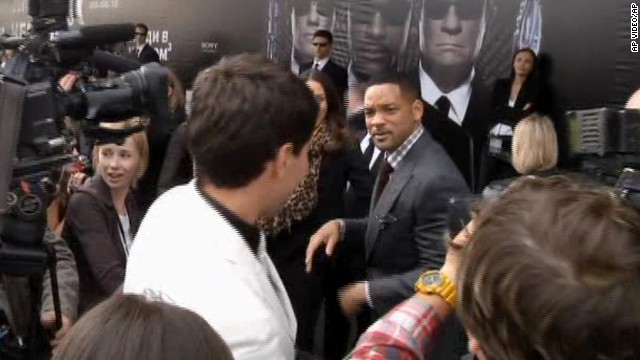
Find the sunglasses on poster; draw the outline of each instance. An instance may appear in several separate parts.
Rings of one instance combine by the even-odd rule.
[[[302,16],[309,15],[312,8],[313,8],[318,16],[328,17],[332,15],[333,6],[326,1],[317,1],[299,0],[294,2],[293,7],[295,11],[296,16]]]
[[[386,24],[394,26],[404,25],[410,10],[411,3],[405,0],[398,0],[388,1],[380,4],[370,0],[364,1],[361,0],[352,2],[349,9],[351,18],[356,24],[361,24],[363,25],[371,23],[376,13],[379,13]]]
[[[440,20],[446,17],[449,11],[450,7],[454,6],[457,17],[463,20],[471,20],[478,19],[482,16],[485,3],[485,1],[481,0],[447,1],[449,0],[424,0],[424,14],[426,18],[434,20]]]

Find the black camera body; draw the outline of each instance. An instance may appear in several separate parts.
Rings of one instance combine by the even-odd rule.
[[[21,38],[0,38],[0,47],[12,47],[18,49],[18,56],[10,60],[0,72],[0,274],[30,277],[33,291],[42,285],[42,276],[48,267],[51,272],[53,299],[57,319],[55,324],[60,327],[60,307],[55,276],[55,255],[43,243],[46,226],[46,210],[55,193],[53,174],[65,164],[79,161],[78,156],[72,154],[70,146],[72,135],[65,127],[65,117],[71,117],[80,130],[78,136],[86,136],[95,141],[119,143],[133,133],[146,130],[143,125],[123,130],[111,130],[98,125],[104,122],[119,122],[137,115],[153,119],[154,125],[150,130],[161,134],[169,129],[168,78],[166,69],[155,63],[145,65],[99,50],[110,44],[132,40],[135,34],[135,26],[131,24],[102,25],[68,29],[69,0],[30,0],[28,4],[31,26],[29,33]],[[122,74],[69,92],[64,91],[57,81],[70,70],[97,68]],[[22,340],[14,353],[33,359],[33,348],[49,342],[32,332],[40,326],[38,317],[33,315],[28,329],[11,329]]]

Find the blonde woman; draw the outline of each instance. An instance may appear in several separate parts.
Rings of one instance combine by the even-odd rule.
[[[73,194],[68,204],[64,234],[70,245],[76,258],[80,280],[79,313],[83,313],[109,296],[123,284],[127,258],[134,237],[142,218],[143,214],[133,197],[132,190],[146,171],[149,155],[149,149],[145,131],[140,131],[126,137],[121,143],[97,143],[93,151],[93,163],[96,173]],[[130,127],[140,123],[140,118],[133,118],[126,122],[106,125],[103,127]]]
[[[547,117],[536,114],[532,114],[520,121],[515,128],[513,136],[511,158],[512,165],[519,175],[525,175],[546,176],[558,174],[556,168],[558,160],[558,142],[556,132],[552,121]],[[492,198],[502,193],[515,178],[508,178],[495,181],[486,186],[483,192],[483,197],[488,198]]]

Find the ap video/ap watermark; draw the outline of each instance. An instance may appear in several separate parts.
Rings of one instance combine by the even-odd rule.
[[[635,3],[631,3],[630,29],[631,47],[631,52],[637,53],[639,52],[638,43],[638,5]]]

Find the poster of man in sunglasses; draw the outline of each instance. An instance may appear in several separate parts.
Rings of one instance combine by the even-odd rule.
[[[290,4],[292,45],[291,50],[291,69],[297,75],[300,71],[300,66],[312,62],[314,58],[313,34],[318,30],[332,30],[334,17],[334,1],[328,0],[313,1],[305,0],[293,0]]]

